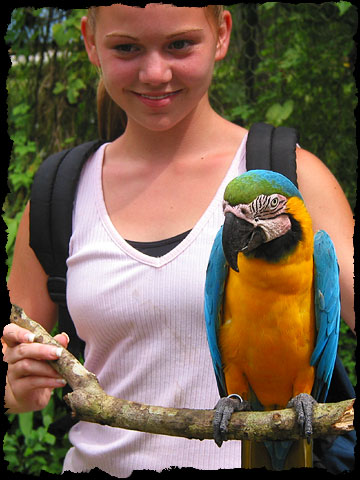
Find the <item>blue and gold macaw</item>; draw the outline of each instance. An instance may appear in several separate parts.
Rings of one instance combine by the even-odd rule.
[[[208,340],[220,396],[214,418],[214,438],[219,447],[226,438],[227,425],[233,411],[246,410],[267,410],[294,407],[303,437],[300,441],[243,442],[242,464],[244,468],[263,467],[279,470],[295,467],[312,467],[311,442],[313,405],[318,401],[323,402],[326,398],[336,358],[340,318],[339,272],[334,246],[326,232],[320,231],[314,236],[311,219],[298,189],[283,175],[271,171],[252,170],[232,180],[225,190],[223,207],[225,220],[215,239],[208,264],[205,292],[205,315]]]

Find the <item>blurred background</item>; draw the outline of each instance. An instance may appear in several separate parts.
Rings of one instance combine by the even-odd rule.
[[[357,92],[354,72],[357,48],[354,38],[358,24],[357,8],[348,1],[291,4],[278,2],[232,4],[227,6],[234,16],[231,48],[226,59],[217,65],[210,96],[213,107],[225,117],[245,127],[259,121],[298,128],[301,146],[319,156],[338,179],[353,209],[356,201],[357,169],[356,125],[354,110],[357,106]],[[8,103],[8,131],[12,144],[8,175],[8,193],[4,199],[3,218],[7,227],[7,268],[11,268],[14,243],[19,222],[30,193],[33,176],[41,162],[51,153],[98,137],[96,114],[96,92],[98,73],[88,60],[83,46],[80,29],[80,19],[87,11],[83,9],[64,10],[52,7],[37,8],[21,7],[13,10],[5,39],[12,64],[7,79]],[[65,413],[61,390],[56,390],[47,408],[40,412],[8,415],[9,423],[4,440],[4,457],[10,471],[36,476],[43,470],[56,474],[61,473],[63,458],[69,446],[67,435],[58,438],[48,432],[49,425]],[[355,366],[355,337],[342,321],[339,352],[353,384],[356,385]]]

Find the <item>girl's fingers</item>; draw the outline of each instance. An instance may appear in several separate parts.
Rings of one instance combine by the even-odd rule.
[[[12,347],[22,343],[33,343],[34,341],[35,335],[26,329],[20,327],[14,324],[9,324],[4,327],[2,340],[7,346]],[[66,348],[70,340],[68,335],[64,331],[54,337],[59,343]]]
[[[46,360],[57,360],[61,356],[63,349],[59,347],[37,343],[21,343],[11,348],[7,348],[4,354],[4,361],[10,364],[13,364],[23,359]]]
[[[8,376],[10,376],[15,379],[19,378],[28,377],[35,377],[35,376],[52,378],[57,379],[62,378],[47,362],[39,361],[27,358],[22,360],[21,360],[12,365],[11,372],[8,372]]]
[[[62,345],[66,348],[68,345],[70,340],[69,337],[66,332],[62,332],[62,333],[55,336],[54,339],[56,340]]]
[[[48,389],[59,388],[66,386],[66,380],[59,378],[53,378],[45,376],[44,377],[38,376],[27,376],[29,377],[24,377],[18,380],[17,388],[23,391],[27,391],[39,389],[50,388]]]
[[[12,347],[18,344],[23,343],[33,343],[35,336],[28,330],[11,323],[12,324],[8,324],[4,327],[2,340],[7,346]]]

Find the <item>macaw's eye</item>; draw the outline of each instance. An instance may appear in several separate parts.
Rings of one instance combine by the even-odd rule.
[[[274,197],[270,202],[270,208],[274,209],[275,208],[278,206],[279,202],[279,201],[278,197]]]

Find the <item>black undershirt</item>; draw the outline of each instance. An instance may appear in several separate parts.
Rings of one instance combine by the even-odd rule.
[[[152,242],[142,242],[126,240],[128,244],[137,250],[149,256],[155,257],[159,257],[163,256],[172,250],[183,241],[186,237],[191,231],[190,230],[183,233],[173,237],[166,239],[158,241]]]

